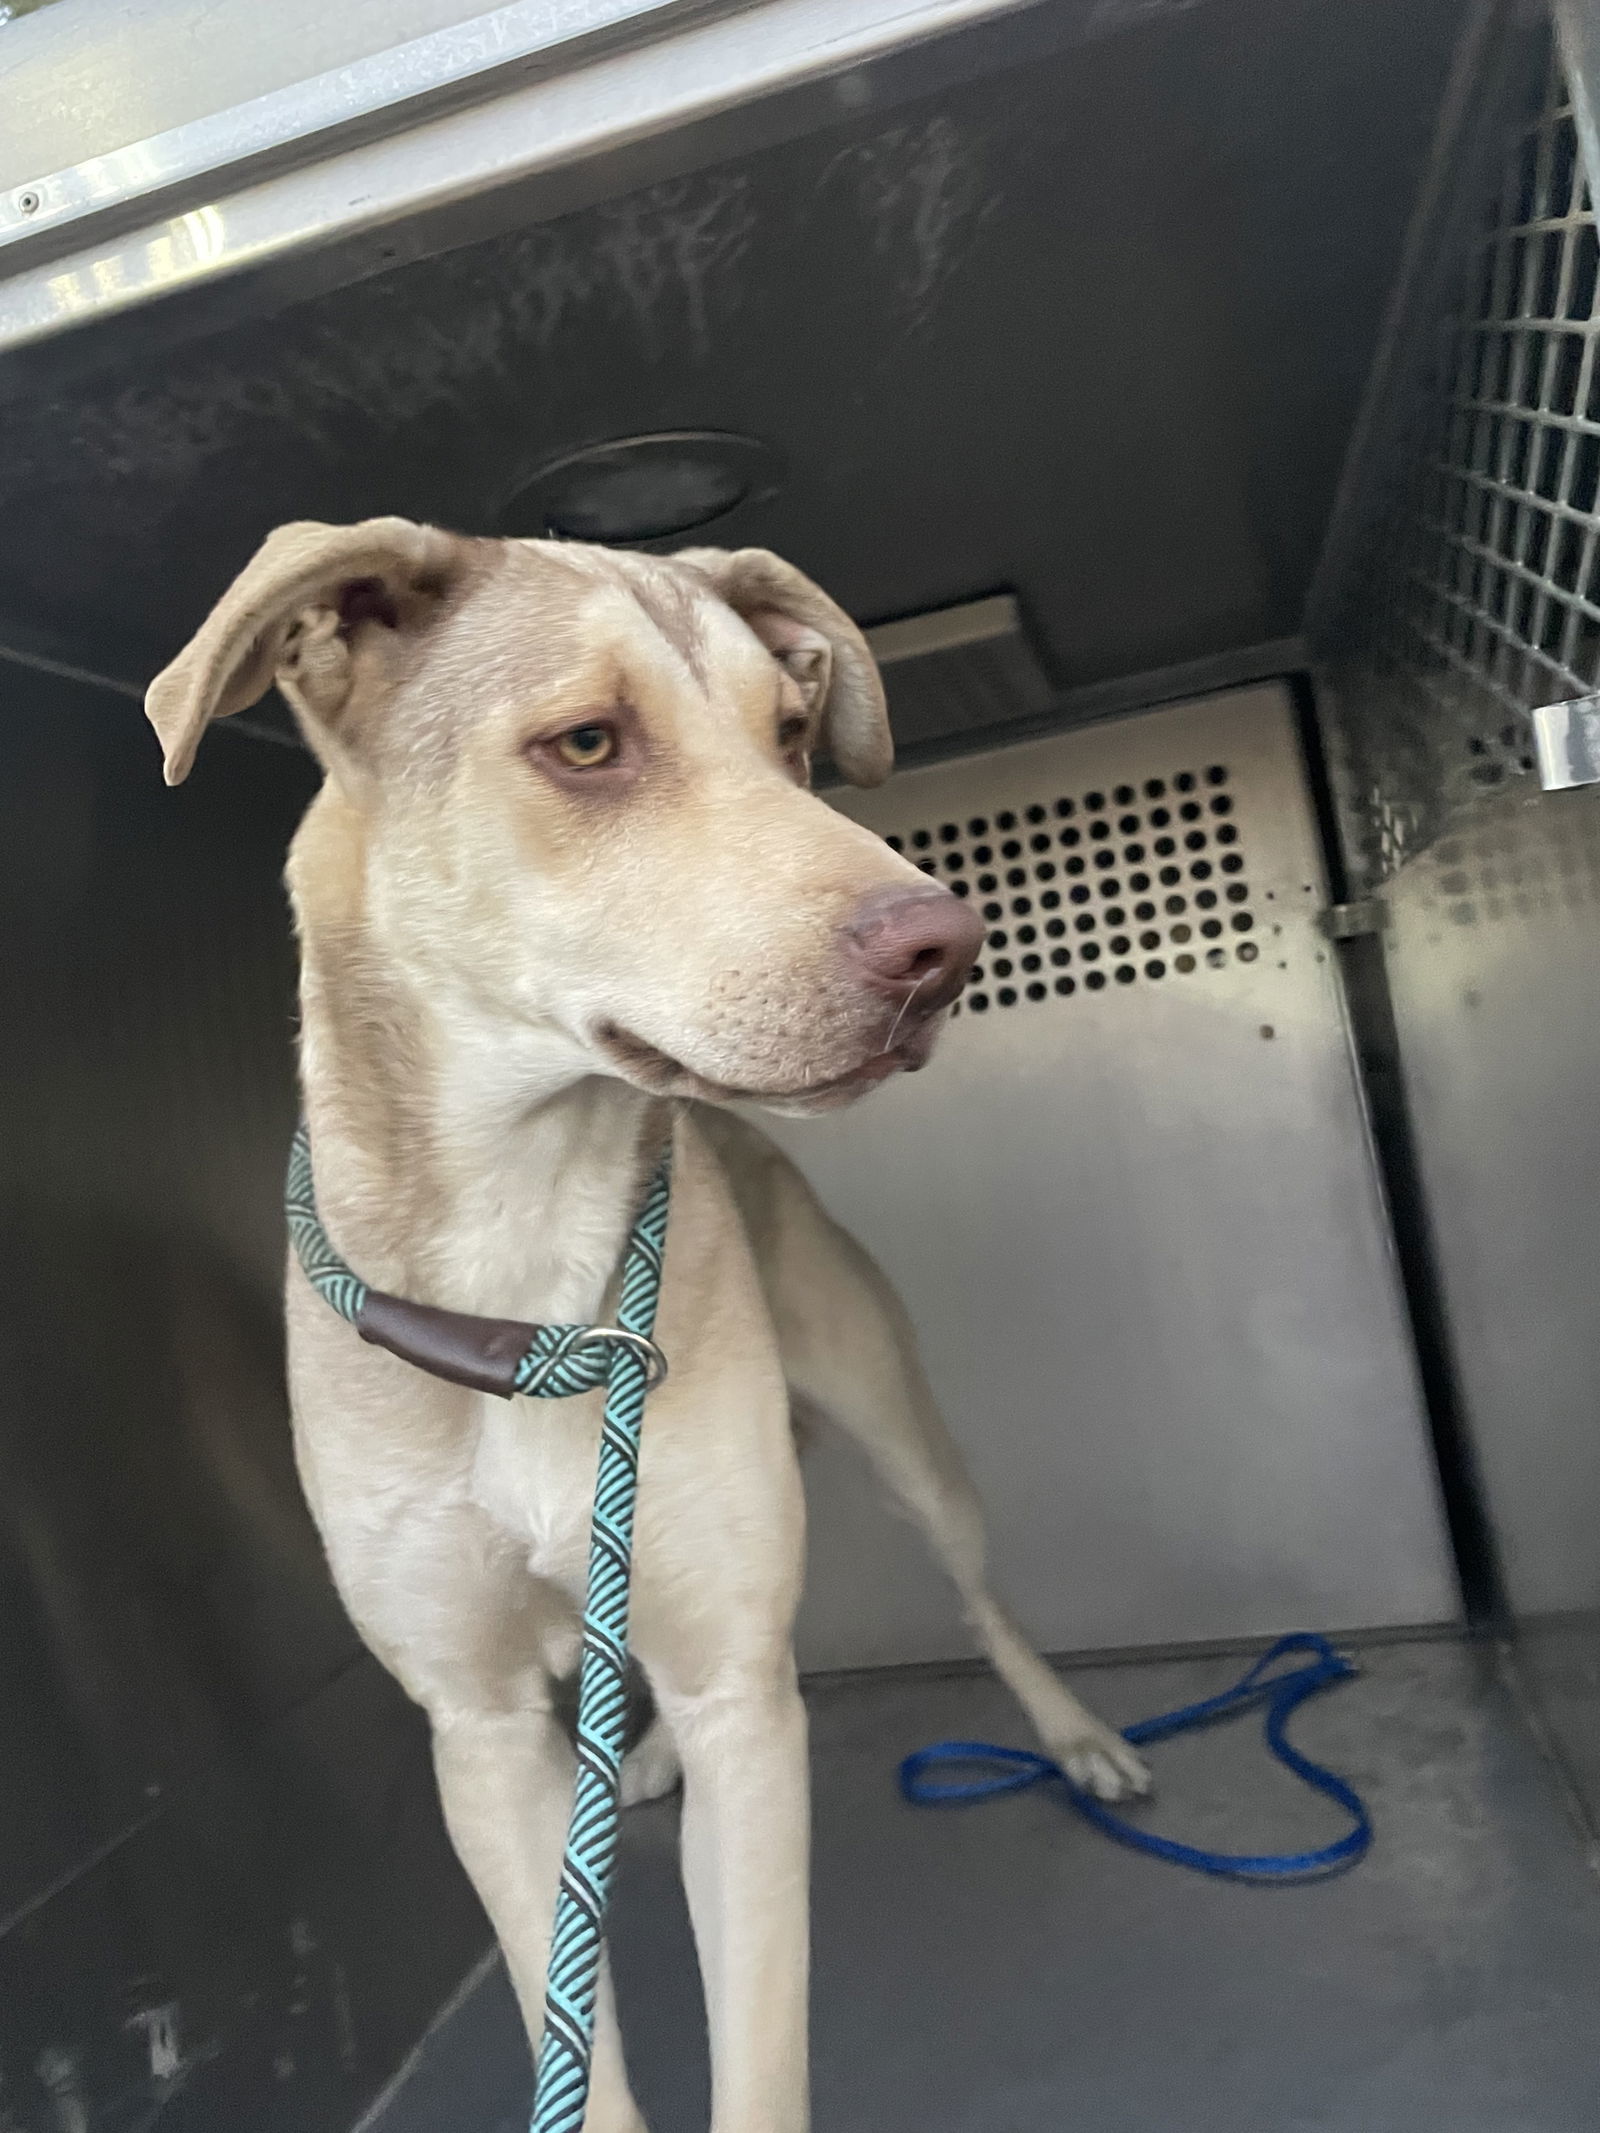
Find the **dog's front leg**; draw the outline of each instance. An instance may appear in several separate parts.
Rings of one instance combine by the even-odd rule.
[[[712,2133],[804,2133],[809,2124],[807,2048],[809,1820],[806,1719],[788,1646],[764,1664],[730,1666],[692,1694],[678,1694],[658,1672],[653,1682],[680,1752],[684,1773],[682,1848],[684,1876],[705,1989],[713,2078]]]
[[[442,1802],[452,1841],[488,1913],[501,1944],[534,2049],[542,2032],[544,1983],[559,1870],[572,1798],[575,1757],[554,1710],[547,1707],[512,1710],[451,1709],[433,1714],[434,1756]],[[589,2107],[584,2122],[585,2133],[646,2133],[628,2086],[608,1973],[601,1976]]]

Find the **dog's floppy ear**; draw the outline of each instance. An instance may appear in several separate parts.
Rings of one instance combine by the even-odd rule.
[[[809,707],[820,707],[825,743],[843,775],[858,786],[878,785],[892,772],[894,755],[883,684],[864,636],[842,609],[798,569],[766,550],[689,549],[675,558],[704,574],[798,683]]]
[[[387,516],[340,528],[309,521],[285,525],[273,532],[221,598],[190,643],[150,685],[144,705],[164,749],[166,781],[174,786],[186,777],[207,724],[253,705],[279,679],[314,746],[332,732],[353,686],[355,644],[368,626],[397,631],[418,625],[434,613],[456,575],[467,544],[453,536],[400,518]]]

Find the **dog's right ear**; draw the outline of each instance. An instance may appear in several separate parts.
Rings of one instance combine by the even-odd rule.
[[[339,722],[355,682],[358,650],[374,631],[398,632],[423,626],[437,611],[460,571],[470,545],[456,536],[392,516],[343,527],[301,521],[275,530],[218,602],[191,642],[148,687],[145,710],[163,746],[166,782],[175,786],[186,777],[210,720],[242,711],[257,702],[277,679],[298,716],[308,741],[325,764],[336,749]]]

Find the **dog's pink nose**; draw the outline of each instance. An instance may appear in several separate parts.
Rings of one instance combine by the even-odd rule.
[[[892,888],[875,891],[863,900],[845,927],[845,940],[867,979],[884,993],[931,1012],[949,1003],[959,993],[976,959],[984,934],[978,914],[948,891]]]

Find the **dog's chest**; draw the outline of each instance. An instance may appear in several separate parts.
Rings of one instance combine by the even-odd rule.
[[[588,1537],[600,1431],[600,1395],[554,1401],[484,1399],[470,1485],[475,1499],[497,1527],[525,1550],[530,1571],[579,1596],[585,1581]]]
[[[526,1550],[530,1571],[580,1595],[583,1588],[603,1398],[599,1393],[563,1399],[481,1399],[471,1485],[476,1500],[497,1526]],[[584,1194],[568,1198],[559,1220],[530,1218],[525,1209],[541,1205],[541,1192],[525,1183],[487,1193],[451,1251],[466,1309],[538,1324],[598,1322],[625,1237],[626,1218],[615,1204],[592,1204]]]

